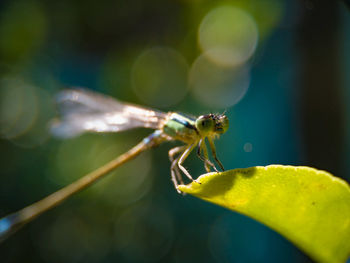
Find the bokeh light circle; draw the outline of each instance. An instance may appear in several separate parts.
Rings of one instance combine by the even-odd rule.
[[[20,78],[15,75],[10,75],[0,79],[0,137],[8,140],[20,147],[28,148],[32,148],[42,144],[48,139],[49,135],[47,128],[47,124],[49,120],[53,115],[53,107],[50,96],[47,91]]]
[[[13,139],[22,135],[29,131],[37,119],[39,109],[38,108],[38,100],[35,87],[14,78],[5,78],[1,80],[0,101],[0,131],[1,137],[8,139]]]
[[[244,144],[243,149],[244,151],[249,153],[252,152],[253,148],[253,145],[249,142],[248,142]]]
[[[159,107],[167,107],[178,103],[185,95],[187,91],[188,65],[184,57],[178,51],[165,47],[156,47],[144,51],[136,60],[133,66],[131,74],[132,87],[139,98],[146,103]]]
[[[124,152],[135,143],[135,139],[121,138],[121,134],[116,142],[115,136],[98,136],[86,135],[74,139],[61,142],[56,155],[56,159],[53,160],[52,170],[49,170],[50,178],[54,183],[62,187],[79,178],[83,175],[103,165]],[[146,153],[134,160],[111,172],[109,176],[92,187],[87,190],[86,197],[94,198],[98,198],[105,203],[110,203],[114,205],[125,206],[138,200],[148,193],[151,188],[153,181],[149,172],[151,168],[152,159],[150,153]],[[76,157],[84,153],[80,158]]]
[[[205,16],[200,25],[198,32],[198,39],[199,45],[202,50],[210,60],[220,65],[231,66],[239,65],[247,61],[255,51],[258,41],[258,30],[257,25],[252,16],[242,9],[231,6],[221,6],[212,10]]]
[[[223,108],[232,106],[238,103],[246,93],[250,82],[249,66],[239,67],[224,67],[213,63],[204,55],[202,55],[196,59],[191,68],[189,80],[191,89],[196,99],[210,107],[219,108]]]

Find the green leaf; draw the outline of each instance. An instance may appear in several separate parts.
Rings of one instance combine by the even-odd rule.
[[[197,181],[190,184],[178,186],[179,190],[192,195],[251,217],[280,233],[318,262],[345,262],[350,254],[350,188],[346,182],[324,171],[320,171],[312,168],[275,165],[264,167],[256,167],[231,170],[220,173],[211,173],[200,176]]]

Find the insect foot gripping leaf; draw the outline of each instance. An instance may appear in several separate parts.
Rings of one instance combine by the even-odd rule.
[[[188,185],[179,185],[178,189],[184,192],[251,217],[275,230],[291,241],[318,262],[344,262],[350,257],[350,188],[346,182],[326,172],[307,167],[299,167],[276,165],[271,165],[266,167],[256,167],[231,170],[220,173],[211,173],[203,175],[196,180],[201,184],[194,182]]]

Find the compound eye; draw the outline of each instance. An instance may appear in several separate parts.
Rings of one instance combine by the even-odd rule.
[[[221,116],[220,115],[216,124],[216,132],[222,134],[226,132],[228,130],[229,126],[229,121],[227,117],[228,116],[222,115]]]
[[[196,124],[195,124],[197,129],[202,133],[206,133],[214,131],[215,123],[215,121],[211,115],[202,115],[196,120]]]

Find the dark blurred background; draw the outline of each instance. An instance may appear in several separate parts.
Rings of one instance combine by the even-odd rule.
[[[350,15],[346,3],[341,1],[291,0],[249,0],[213,1],[207,0],[137,1],[70,1],[20,0],[0,2],[0,172],[0,216],[13,212],[46,196],[112,159],[132,147],[151,131],[142,129],[116,134],[90,134],[64,141],[51,138],[47,130],[48,123],[56,115],[52,96],[60,89],[73,86],[81,86],[131,102],[166,111],[179,111],[195,115],[226,110],[230,123],[230,130],[217,141],[218,154],[226,169],[273,164],[307,165],[328,171],[350,181]],[[178,195],[171,182],[167,152],[174,144],[169,143],[141,155],[100,182],[32,222],[0,246],[0,262],[312,262],[306,255],[278,234],[249,218],[191,197]],[[185,165],[196,178],[205,171],[194,153]]]

